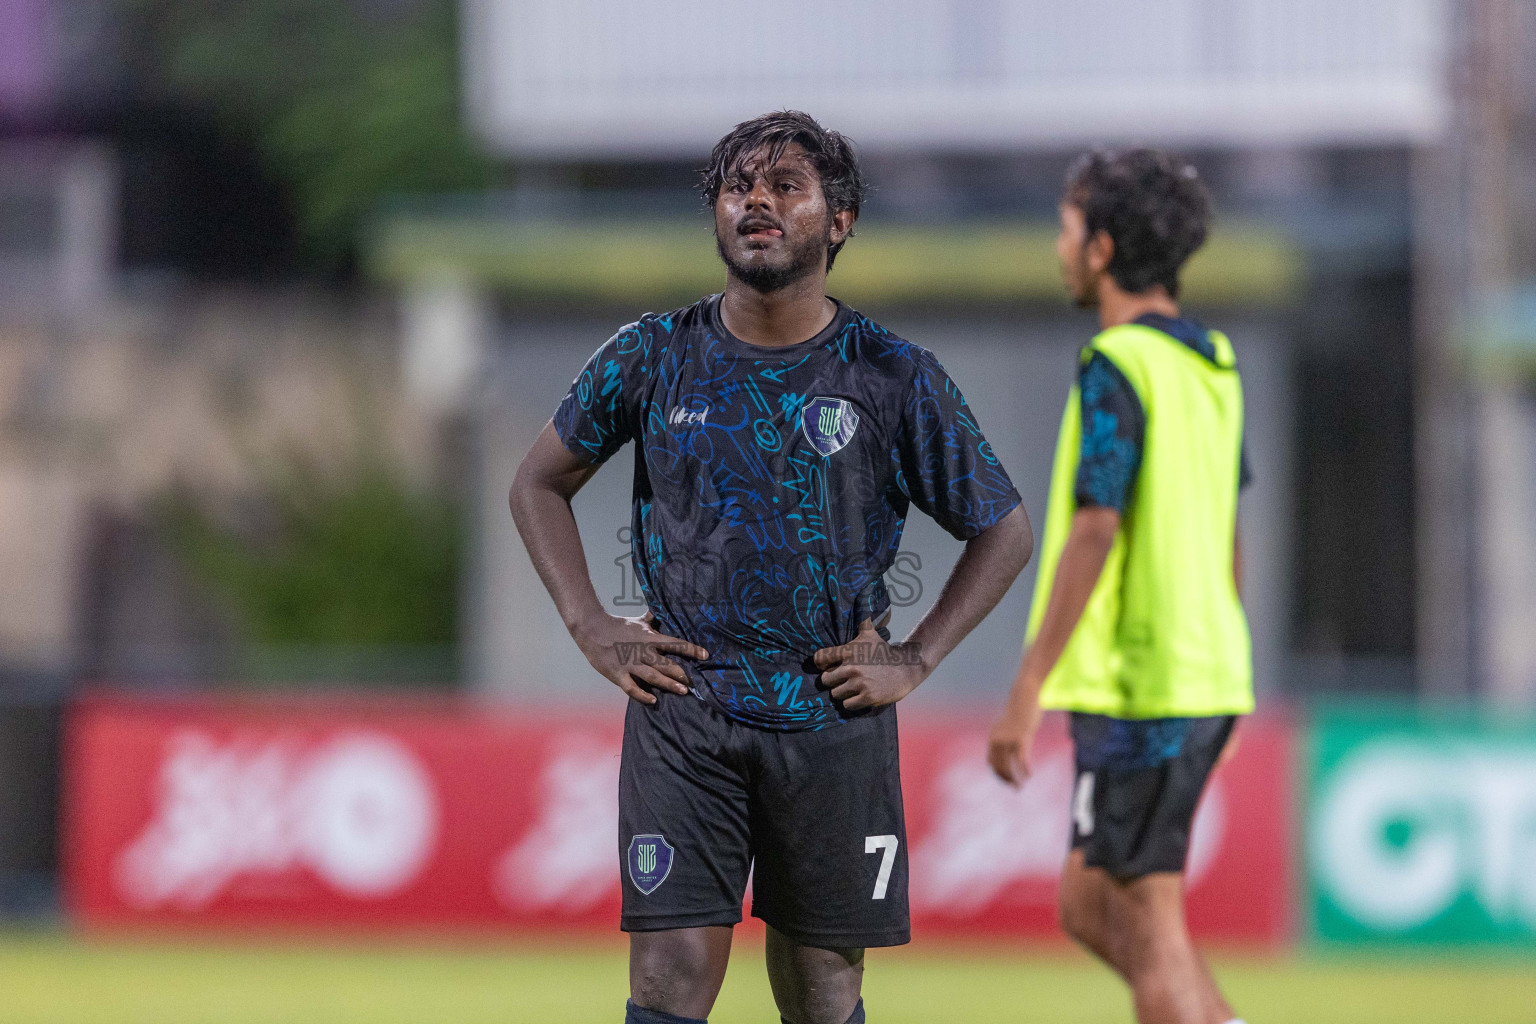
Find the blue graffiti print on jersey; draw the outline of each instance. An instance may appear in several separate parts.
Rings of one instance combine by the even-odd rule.
[[[1079,506],[1106,507],[1124,513],[1140,463],[1143,414],[1134,391],[1116,366],[1103,353],[1095,352],[1079,372],[1082,435],[1076,493]]]
[[[883,620],[890,606],[883,579],[899,549],[907,509],[914,504],[960,540],[993,526],[1021,500],[959,391],[931,352],[898,338],[839,302],[829,327],[807,342],[777,349],[752,345],[733,337],[720,322],[718,295],[664,316],[649,315],[622,329],[589,359],[554,415],[554,428],[568,448],[592,462],[606,461],[628,440],[637,441],[632,514],[632,554],[637,577],[658,629],[706,647],[711,657],[703,664],[682,659],[696,694],[735,719],[757,727],[784,730],[818,729],[842,720],[810,660],[816,650],[852,641],[866,617],[889,639]]]

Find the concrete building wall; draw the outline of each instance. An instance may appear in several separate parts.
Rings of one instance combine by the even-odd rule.
[[[440,467],[438,428],[425,411],[400,398],[393,324],[380,304],[357,308],[320,298],[280,294],[188,291],[174,304],[113,301],[67,319],[27,319],[0,305],[0,672],[66,673],[79,667],[93,525],[99,514],[141,518],[173,488],[184,487],[223,508],[269,485],[271,476],[297,458],[324,471],[348,472],[364,457],[382,457],[425,486],[452,475]]]

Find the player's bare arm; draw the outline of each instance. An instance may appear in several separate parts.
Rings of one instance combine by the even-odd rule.
[[[1075,513],[1038,635],[1023,658],[1003,714],[994,725],[989,738],[988,760],[993,770],[1002,779],[1017,787],[1028,777],[1030,749],[1040,721],[1039,693],[1045,679],[1056,663],[1079,622],[1101,574],[1120,524],[1120,514],[1113,508],[1085,507]]]
[[[516,472],[509,496],[510,510],[529,556],[572,637],[592,667],[636,701],[653,705],[658,698],[645,687],[654,687],[680,694],[688,692],[687,676],[671,655],[705,660],[707,652],[690,642],[660,633],[650,627],[651,614],[629,618],[609,614],[601,604],[592,585],[581,539],[570,501],[599,468],[567,449],[551,424],[546,424]]]
[[[863,621],[859,635],[850,644],[820,649],[814,656],[815,665],[822,670],[822,684],[849,711],[893,703],[910,694],[965,637],[992,611],[1027,563],[1034,550],[1033,530],[1021,504],[991,527],[967,541],[938,598],[904,641],[887,645],[869,619]],[[890,657],[870,657],[871,650],[884,645],[894,654]]]

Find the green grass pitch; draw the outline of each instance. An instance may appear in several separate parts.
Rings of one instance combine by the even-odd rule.
[[[522,1024],[619,1024],[627,988],[622,943],[331,943],[165,938],[82,939],[58,932],[0,936],[0,1019],[9,1024]],[[1296,958],[1217,957],[1214,970],[1242,1014],[1253,1024],[1528,1024],[1536,1020],[1536,953],[1480,958],[1421,952]],[[867,963],[865,997],[872,1024],[932,1024],[936,1021],[984,1024],[1110,1024],[1131,1021],[1127,997],[1106,970],[1066,947],[973,947],[923,942],[901,950],[873,951]],[[715,1024],[776,1024],[758,943],[741,942],[711,1021]]]

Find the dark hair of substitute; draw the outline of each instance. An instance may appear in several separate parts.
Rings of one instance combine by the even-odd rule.
[[[1210,213],[1210,195],[1191,162],[1158,150],[1139,149],[1123,151],[1095,151],[1082,155],[1070,168],[1066,177],[1065,200],[1083,211],[1089,237],[1103,230],[1115,245],[1108,271],[1118,285],[1134,295],[1161,284],[1175,298],[1178,294],[1180,268],[1206,239]]]
[[[852,143],[842,134],[825,128],[809,115],[801,111],[785,110],[764,114],[740,123],[715,144],[708,164],[701,172],[701,188],[706,206],[712,210],[722,189],[746,159],[763,150],[769,167],[777,161],[789,145],[797,143],[803,147],[819,174],[823,195],[830,211],[850,210],[856,217],[868,192]],[[827,266],[829,270],[843,243],[828,246]]]

